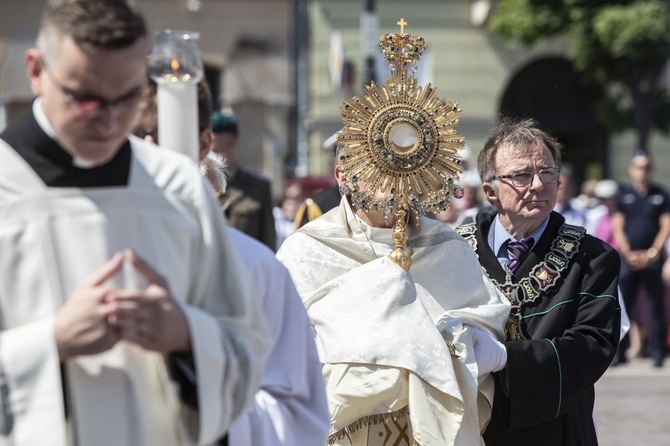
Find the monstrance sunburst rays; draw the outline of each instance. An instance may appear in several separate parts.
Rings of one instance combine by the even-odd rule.
[[[385,85],[372,84],[366,87],[366,95],[345,101],[341,108],[344,127],[337,139],[346,145],[340,159],[340,166],[347,176],[365,182],[367,191],[373,196],[375,192],[388,193],[394,189],[396,195],[409,196],[410,190],[426,206],[428,212],[438,212],[445,209],[440,203],[431,201],[429,195],[442,190],[451,195],[453,182],[458,179],[461,169],[457,150],[464,148],[464,138],[455,132],[461,113],[456,102],[440,99],[436,94],[436,89],[429,84],[425,87],[417,86],[414,78],[404,81],[404,72],[392,74]]]
[[[389,213],[396,216],[393,234],[397,249],[388,257],[408,271],[411,262],[411,249],[406,249],[407,241],[405,216],[411,211],[418,217],[430,212],[437,213],[447,209],[453,196],[460,196],[463,190],[455,184],[462,170],[458,150],[464,148],[464,138],[456,133],[461,111],[455,102],[439,98],[431,84],[419,86],[414,75],[416,65],[425,46],[424,38],[403,33],[406,22],[402,18],[398,23],[401,27],[401,34],[385,34],[380,40],[380,47],[391,64],[391,75],[382,86],[374,83],[365,87],[365,94],[343,102],[341,109],[343,128],[338,135],[338,142],[341,146],[338,162],[346,180],[345,185],[356,208],[367,211],[381,211],[385,218]],[[375,194],[385,196],[382,200],[374,199]],[[406,68],[411,65],[411,75]]]

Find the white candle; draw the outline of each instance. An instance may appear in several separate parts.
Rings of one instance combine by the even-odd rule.
[[[159,145],[185,154],[195,161],[199,163],[199,135],[197,101],[197,85],[191,82],[175,81],[158,82],[157,90],[158,124],[158,135]]]

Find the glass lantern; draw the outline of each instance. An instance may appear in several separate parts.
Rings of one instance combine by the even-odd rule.
[[[155,33],[156,40],[148,59],[148,68],[150,77],[159,84],[169,82],[184,82],[196,84],[203,78],[203,66],[198,44],[199,32],[166,29]]]

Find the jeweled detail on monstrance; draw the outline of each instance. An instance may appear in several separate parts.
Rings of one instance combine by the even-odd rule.
[[[390,76],[382,86],[373,82],[365,87],[365,94],[343,102],[341,113],[344,127],[338,136],[340,168],[346,179],[346,190],[351,194],[352,204],[365,211],[380,211],[384,216],[391,215],[396,217],[394,232],[396,250],[389,257],[408,271],[411,260],[406,248],[406,225],[411,214],[418,218],[428,213],[438,213],[447,209],[453,197],[461,198],[463,191],[456,183],[462,170],[458,150],[464,148],[464,138],[455,131],[462,113],[456,102],[439,98],[432,84],[418,85],[416,78],[417,64],[426,45],[423,37],[404,33],[405,22],[403,18],[398,22],[401,32],[380,37],[379,45],[390,64]],[[376,194],[385,198],[380,200],[373,198]]]

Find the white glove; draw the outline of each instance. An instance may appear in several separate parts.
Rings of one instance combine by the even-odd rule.
[[[505,346],[500,342],[489,332],[474,326],[468,326],[471,336],[475,353],[475,361],[478,367],[478,372],[479,376],[483,375],[487,373],[496,372],[501,370],[505,367],[507,360],[507,352]]]

